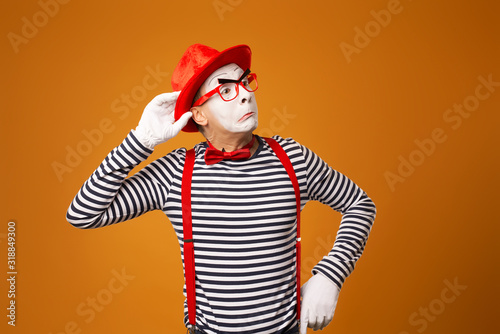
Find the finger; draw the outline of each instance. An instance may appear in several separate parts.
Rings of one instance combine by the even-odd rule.
[[[304,310],[302,310],[302,312],[300,322],[300,334],[307,334],[308,320],[308,310],[306,309]]]
[[[328,326],[329,324],[333,319],[333,315],[333,314],[326,317],[325,318],[323,326],[324,327]]]
[[[177,133],[182,130],[182,129],[188,122],[190,118],[191,120],[192,114],[192,112],[189,112],[189,111],[185,113],[172,125],[174,132],[178,132]]]
[[[314,328],[312,329],[315,330],[319,330],[323,329],[324,325],[324,317],[316,317],[316,321],[311,325],[310,323],[310,327]]]
[[[152,102],[157,105],[160,106],[165,103],[173,102],[176,101],[180,93],[180,91],[175,91],[177,92],[164,93],[160,94],[153,98]]]
[[[311,328],[316,331],[318,329],[317,326],[317,319],[314,315],[310,315],[309,318],[308,323],[308,327]]]

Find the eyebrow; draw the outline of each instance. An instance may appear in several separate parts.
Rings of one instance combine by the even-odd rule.
[[[228,73],[222,73],[220,74],[219,74],[215,76],[209,80],[208,84],[210,84],[211,81],[217,77],[222,75],[226,75]],[[233,71],[237,71],[239,68],[240,67],[236,66]],[[229,80],[231,79],[227,79],[227,80]],[[226,80],[226,79],[222,79],[225,80]]]
[[[222,73],[220,74],[219,74],[215,76],[209,80],[208,84],[210,84],[211,81],[217,77],[221,75],[224,75],[228,73]]]
[[[240,77],[240,78],[236,80],[232,79],[225,79],[221,78],[217,81],[219,81],[219,84],[230,83],[238,83],[242,81],[244,77],[248,75],[250,73],[250,69],[247,69]]]

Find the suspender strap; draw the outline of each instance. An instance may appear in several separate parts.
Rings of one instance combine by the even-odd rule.
[[[192,228],[191,195],[191,185],[195,159],[195,153],[194,149],[187,150],[182,180],[181,199],[182,203],[183,231],[184,239],[183,243],[184,263],[187,299],[189,323],[194,327],[196,320],[196,299],[194,251]],[[300,221],[301,201],[299,184],[294,170],[290,160],[286,153],[276,140],[269,138],[263,138],[270,146],[280,160],[290,178],[294,189],[296,201],[296,228],[297,232],[296,247],[296,267],[297,319],[300,319],[300,284],[301,252]]]
[[[183,243],[184,265],[185,272],[186,290],[188,309],[189,323],[194,326],[196,321],[195,274],[194,251],[192,228],[191,195],[191,185],[195,159],[195,152],[193,148],[187,151],[183,172],[181,196],[182,206],[183,228],[183,234],[184,238]]]
[[[275,153],[280,160],[282,164],[286,170],[291,181],[294,189],[296,201],[296,228],[297,232],[296,247],[296,280],[297,288],[296,286],[297,300],[297,319],[301,320],[300,319],[300,314],[301,296],[300,291],[301,285],[301,249],[300,226],[301,198],[300,194],[300,190],[297,178],[291,162],[288,156],[284,150],[277,141],[271,138],[263,138],[268,143]]]

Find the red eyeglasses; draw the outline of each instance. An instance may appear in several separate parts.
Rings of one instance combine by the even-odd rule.
[[[249,92],[255,92],[258,88],[257,77],[255,73],[250,73],[250,69],[247,69],[241,76],[238,80],[226,79],[217,79],[220,85],[215,88],[202,96],[193,104],[193,108],[194,107],[200,106],[217,93],[223,100],[227,102],[235,99],[239,94],[239,86],[241,85],[245,90]]]

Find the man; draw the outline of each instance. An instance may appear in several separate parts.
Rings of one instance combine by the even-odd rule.
[[[251,52],[249,46],[239,45],[220,52],[204,45],[196,44],[188,48],[173,73],[172,86],[177,92],[158,95],[146,106],[138,126],[111,152],[83,186],[67,210],[67,221],[79,228],[97,228],[131,219],[151,210],[162,210],[172,223],[180,244],[186,282],[184,291],[186,295],[184,323],[192,333],[298,333],[300,311],[300,334],[306,334],[307,327],[321,330],[332,320],[341,286],[363,252],[375,215],[375,206],[368,196],[348,178],[331,168],[310,150],[291,139],[274,136],[274,140],[253,135],[258,123],[258,110],[254,93],[258,86],[256,75],[250,72]],[[317,200],[341,212],[343,216],[333,248],[313,269],[313,276],[301,289],[298,269],[300,237],[297,229],[300,211],[309,200]],[[176,136],[182,130],[189,132],[200,131],[208,141],[196,145],[192,151],[180,148],[153,162],[132,176],[127,178],[129,172],[152,153],[154,147]],[[301,304],[299,290],[303,293]]]

